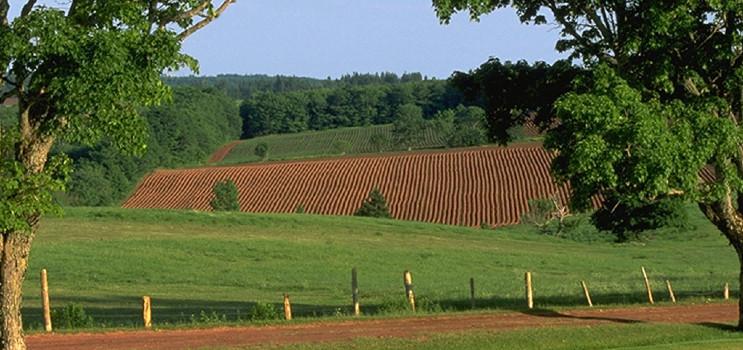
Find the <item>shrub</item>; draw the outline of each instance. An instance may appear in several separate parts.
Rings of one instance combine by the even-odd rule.
[[[65,329],[88,328],[93,326],[94,321],[91,315],[90,317],[81,305],[72,303],[74,304],[69,304],[61,308],[57,308],[52,311],[52,317],[55,327]]]
[[[238,191],[236,186],[233,181],[229,179],[215,184],[212,191],[213,195],[213,198],[210,203],[211,208],[215,211],[239,211]]]
[[[332,147],[335,153],[339,154],[344,155],[350,151],[353,145],[349,142],[344,140],[336,140],[332,142]]]
[[[375,133],[370,136],[369,141],[371,147],[374,151],[378,152],[382,152],[390,148],[391,140],[386,134],[382,133]]]
[[[305,212],[305,208],[303,204],[297,204],[297,206],[295,208],[294,212],[298,214],[304,214]]]
[[[536,199],[528,201],[529,211],[521,216],[521,223],[542,226],[549,222],[552,217],[555,210],[555,205],[552,199]]]
[[[266,160],[268,157],[268,144],[264,142],[260,142],[255,146],[254,153],[257,156],[262,160]]]
[[[378,187],[374,187],[367,198],[363,201],[361,207],[355,212],[354,216],[360,216],[382,218],[391,218],[389,210],[385,199]]]
[[[275,320],[281,318],[281,314],[279,310],[272,304],[268,303],[259,303],[261,302],[255,304],[249,314],[250,320],[255,321]]]

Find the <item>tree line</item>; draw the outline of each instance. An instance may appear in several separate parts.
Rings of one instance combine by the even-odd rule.
[[[240,135],[242,121],[239,117],[237,103],[222,92],[215,89],[203,89],[192,87],[178,87],[174,89],[173,103],[148,109],[142,113],[148,123],[149,137],[147,151],[140,157],[123,154],[110,142],[106,140],[93,147],[86,147],[67,145],[60,146],[57,151],[66,151],[73,159],[73,169],[67,193],[58,195],[58,199],[63,203],[70,205],[101,206],[116,204],[125,198],[132,190],[142,176],[158,167],[174,167],[200,164],[217,148],[226,142],[237,139]]]

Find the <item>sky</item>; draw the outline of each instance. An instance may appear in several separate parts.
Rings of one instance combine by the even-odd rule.
[[[551,25],[534,26],[521,24],[513,10],[502,9],[483,17],[479,23],[471,22],[466,14],[457,14],[448,26],[440,24],[432,7],[431,0],[238,0],[222,16],[186,40],[183,51],[200,61],[200,75],[235,74],[256,74],[305,76],[319,78],[336,78],[354,72],[364,73],[391,72],[401,74],[407,72],[419,72],[430,77],[447,78],[455,71],[468,71],[476,68],[491,57],[515,61],[523,58],[530,62],[540,60],[550,63],[567,56],[557,52],[554,47],[560,32]],[[69,4],[69,0],[40,0],[40,4],[63,7]],[[25,0],[10,0],[12,16],[19,12]],[[178,71],[170,75],[192,75],[191,71]]]
[[[184,42],[184,51],[200,61],[200,75],[241,74],[295,75],[322,78],[330,77],[335,78],[347,73],[388,72],[420,72],[430,77],[447,78],[454,70],[465,71],[476,68],[490,57],[497,57],[503,60],[539,60],[551,63],[567,56],[557,52],[554,47],[560,32],[550,25],[534,26],[521,24],[513,10],[505,9],[483,17],[479,23],[471,22],[466,14],[457,15],[448,26],[440,24],[429,0],[238,0],[222,16]],[[179,71],[178,76],[192,73]]]

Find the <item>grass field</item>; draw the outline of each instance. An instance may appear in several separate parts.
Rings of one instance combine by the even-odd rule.
[[[100,325],[111,326],[138,324],[141,295],[152,295],[156,325],[192,321],[221,322],[245,317],[255,302],[280,303],[283,293],[291,293],[296,316],[343,315],[349,313],[350,271],[354,265],[359,269],[362,310],[367,314],[399,311],[403,304],[402,271],[411,269],[421,308],[435,311],[469,309],[468,279],[475,277],[479,309],[522,310],[523,272],[533,271],[537,308],[584,305],[578,282],[586,279],[597,305],[643,303],[644,297],[639,267],[646,266],[660,301],[667,300],[660,286],[670,278],[681,301],[698,302],[721,297],[722,284],[729,281],[736,296],[738,264],[734,252],[720,235],[695,212],[697,229],[641,243],[624,244],[602,243],[582,243],[536,234],[531,227],[517,226],[493,231],[440,225],[363,218],[302,215],[268,215],[141,210],[68,208],[64,218],[45,218],[31,255],[29,274],[25,285],[24,318],[30,326],[39,325],[39,269],[48,268],[53,308],[76,302],[84,306]]]
[[[393,349],[410,350],[476,349],[489,350],[566,350],[583,349],[646,350],[743,350],[743,334],[717,327],[704,325],[638,325],[607,325],[579,327],[545,328],[500,332],[473,332],[436,335],[419,339],[362,339],[349,343],[339,343],[307,344],[287,346],[267,346],[259,349],[289,350],[344,349],[389,350]],[[217,348],[209,350],[233,350],[249,348]]]
[[[374,125],[376,126],[344,128],[288,134],[271,135],[253,138],[243,141],[232,150],[221,163],[228,164],[254,162],[262,160],[254,152],[256,145],[265,142],[268,146],[268,160],[281,160],[311,158],[349,154],[359,154],[403,150],[403,148],[394,146],[393,142],[392,125]],[[432,128],[428,128],[425,133],[424,141],[414,146],[414,149],[444,148],[446,144],[445,138]],[[381,137],[382,144],[375,144],[372,139]]]

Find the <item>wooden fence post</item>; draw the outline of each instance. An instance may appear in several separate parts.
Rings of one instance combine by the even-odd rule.
[[[470,294],[471,306],[474,310],[475,306],[475,282],[474,278],[470,278]]]
[[[670,298],[671,298],[672,303],[676,304],[676,298],[672,288],[671,282],[668,280],[666,280],[666,282]]]
[[[589,291],[585,282],[586,281],[581,281],[581,285],[586,299],[589,306],[589,307],[593,307],[592,299],[591,299]]]
[[[50,309],[50,302],[48,284],[47,273],[47,269],[41,269],[41,292],[42,304],[44,327],[46,332],[52,332],[52,323]]]
[[[415,312],[416,311],[415,300],[414,290],[413,289],[412,276],[410,272],[406,270],[404,273],[404,284],[406,296],[407,300],[410,305],[413,312]]]
[[[148,329],[152,327],[151,309],[152,307],[151,301],[151,297],[149,296],[143,296],[142,299],[143,321],[144,327]]]
[[[353,308],[354,316],[359,316],[360,314],[360,308],[358,294],[358,287],[357,270],[354,266],[354,268],[352,268],[352,279],[351,283],[352,291],[352,296]]]
[[[646,289],[649,303],[654,305],[654,301],[652,291],[647,274],[644,267],[641,267],[642,275],[643,273],[644,282]]]
[[[729,300],[729,296],[730,292],[729,287],[729,283],[726,282],[724,286],[724,298],[725,300]]]
[[[284,306],[284,310],[285,320],[290,321],[288,320],[292,320],[292,313],[290,299],[288,294],[284,294],[284,303],[283,301]]]
[[[526,293],[527,305],[529,309],[533,309],[534,304],[533,303],[533,298],[532,279],[531,272],[526,272],[525,275],[525,283]]]

